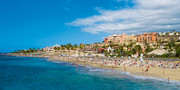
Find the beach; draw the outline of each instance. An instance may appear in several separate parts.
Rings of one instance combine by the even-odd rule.
[[[78,67],[78,65],[83,66],[90,66],[94,68],[100,68],[114,70],[124,72],[128,72],[133,75],[140,76],[157,78],[164,79],[168,81],[172,80],[175,81],[180,81],[180,68],[179,61],[165,61],[159,60],[161,61],[153,60],[145,60],[141,61],[134,58],[121,58],[103,57],[78,57],[66,56],[62,56],[58,54],[48,54],[44,55],[38,55],[32,56],[26,55],[22,55],[20,56],[37,57],[44,57],[48,58],[52,60],[59,60],[65,62],[70,63],[75,66]],[[15,55],[18,56],[20,55]]]
[[[119,58],[113,60],[112,58],[95,58],[77,57],[67,57],[53,56],[48,57],[53,60],[59,60],[70,63],[75,64],[81,65],[84,66],[91,66],[95,68],[101,68],[114,70],[118,70],[124,72],[130,72],[130,74],[140,76],[151,77],[164,79],[171,80],[180,81],[180,68],[179,64],[174,63],[177,61],[171,61],[173,62],[167,61],[155,61],[149,60],[137,61],[135,59],[131,58],[127,58],[123,59]],[[149,66],[148,71],[144,71],[148,68]],[[146,61],[146,64],[139,64],[141,63],[145,63]],[[117,61],[120,60],[119,62]],[[167,66],[170,65],[172,66]],[[108,61],[108,65],[107,63]],[[132,65],[133,64],[135,65]]]
[[[10,57],[4,56],[6,57],[0,57],[0,73],[1,71],[0,78],[1,76],[0,83],[1,81],[0,88],[2,90],[30,90],[28,89],[35,90],[68,90],[74,90],[72,89],[79,90],[127,90],[178,90],[180,86],[179,82],[172,81],[171,80],[169,84],[166,80],[162,79],[153,78],[140,76],[136,76],[128,73],[129,72],[123,72],[119,70],[104,69],[98,68],[92,68],[94,67],[88,65],[84,66],[79,64],[74,64],[70,63],[60,60],[52,60],[48,58],[40,57]]]

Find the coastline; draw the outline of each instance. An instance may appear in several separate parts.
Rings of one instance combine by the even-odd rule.
[[[133,75],[137,76],[150,77],[154,78],[163,79],[167,80],[169,76],[170,80],[176,81],[180,81],[180,75],[179,77],[180,73],[180,69],[172,69],[174,70],[170,69],[166,69],[166,73],[164,74],[163,75],[163,70],[159,68],[151,68],[148,73],[147,73],[142,74],[144,73],[140,70],[143,68],[136,67],[138,68],[130,67],[126,67],[126,71],[123,70],[123,67],[118,66],[114,67],[113,66],[113,70],[118,70],[124,72],[128,72]],[[64,60],[52,57],[49,57],[49,59],[54,60],[59,60],[65,62],[72,63],[84,66],[90,66],[94,68],[110,69],[112,70],[112,66],[112,65],[107,66],[105,65],[101,66],[103,65],[95,64],[96,63],[91,64],[93,63],[88,63],[81,61],[77,63],[76,60],[72,60],[64,59]]]
[[[180,81],[180,68],[174,69],[170,69],[168,68],[164,69],[156,67],[150,67],[149,71],[146,73],[143,71],[141,70],[146,68],[144,67],[126,67],[126,71],[124,71],[124,67],[123,66],[115,65],[116,66],[112,65],[105,65],[98,63],[88,62],[84,60],[79,60],[68,57],[59,57],[59,55],[49,55],[41,56],[38,55],[34,56],[25,56],[28,57],[43,57],[48,58],[52,60],[59,60],[65,62],[70,63],[74,65],[86,66],[90,66],[94,68],[98,68],[107,69],[115,70],[123,72],[128,72],[132,75],[138,76],[149,77],[160,79],[163,79],[168,81],[168,77],[170,81]],[[20,56],[18,55],[12,55],[15,56]],[[22,56],[22,57],[26,57],[24,56],[26,55]],[[11,55],[13,54],[8,54]],[[85,59],[84,57],[83,59]]]

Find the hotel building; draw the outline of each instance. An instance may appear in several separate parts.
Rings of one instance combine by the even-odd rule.
[[[126,35],[124,32],[124,34],[120,35],[122,34],[117,35],[115,34],[111,36],[110,34],[108,37],[109,38],[104,38],[105,45],[106,44],[111,44],[111,42],[114,44],[120,44],[120,45],[124,44],[128,44],[134,42],[136,42],[136,36],[134,34],[130,35]]]
[[[158,33],[154,32],[155,33],[143,33],[142,35],[138,34],[137,37],[137,43],[145,43],[145,42],[149,43],[149,42],[153,43],[157,43],[158,39]]]

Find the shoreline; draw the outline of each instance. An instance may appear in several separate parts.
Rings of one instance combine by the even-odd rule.
[[[168,82],[171,81],[180,81],[180,68],[174,69],[170,69],[168,68],[164,69],[157,67],[150,67],[149,71],[148,72],[144,72],[146,67],[145,66],[141,67],[126,67],[125,65],[125,68],[121,65],[122,66],[118,65],[112,65],[114,64],[107,65],[101,64],[97,62],[90,62],[86,60],[88,58],[80,57],[78,58],[80,59],[68,57],[61,57],[58,55],[48,55],[46,56],[26,56],[27,57],[37,57],[48,58],[52,60],[58,60],[69,63],[76,65],[85,66],[89,66],[95,68],[100,68],[104,69],[115,70],[123,72],[129,72],[129,74],[137,76],[141,76],[146,77],[154,78],[167,80]],[[19,55],[15,55],[13,56],[17,56]],[[22,56],[20,57],[23,57],[26,55]],[[169,77],[169,81],[168,79]]]
[[[143,68],[136,67],[138,68],[130,67],[126,67],[126,71],[122,70],[125,68],[117,66],[115,67],[113,67],[113,70],[120,70],[118,71],[124,72],[128,72],[133,75],[138,76],[149,77],[161,79],[164,79],[168,81],[168,80],[168,76],[170,78],[169,80],[178,81],[180,81],[180,75],[179,77],[180,73],[180,69],[179,68],[177,69],[167,69],[166,68],[167,74],[163,74],[163,70],[159,68],[152,68],[152,66],[148,73],[141,72],[141,69]],[[64,59],[64,60],[56,58],[50,57],[49,58],[49,59],[54,60],[59,60],[65,62],[77,64],[83,66],[90,66],[94,68],[97,68],[108,69],[112,70],[112,66],[112,65],[107,66],[105,65],[93,64],[95,63],[91,64],[93,63],[85,63],[82,61],[77,63],[77,61],[76,60],[72,60]],[[161,72],[162,74],[159,73]]]
[[[126,72],[119,70],[114,70],[116,69],[113,70],[109,68],[103,68],[105,67],[101,68],[98,67],[94,68],[93,67],[93,66],[88,65],[78,64],[78,66],[82,66],[86,68],[89,68],[91,72],[92,71],[95,71],[93,70],[97,71],[96,70],[102,72],[106,73],[107,74],[112,75],[109,73],[115,73],[119,75],[124,75],[128,76],[124,78],[129,78],[129,77],[134,79],[145,80],[153,80],[154,81],[155,80],[165,82],[165,83],[174,85],[179,86],[180,85],[180,81],[178,80],[171,80],[167,81],[167,79],[159,77],[144,76],[141,75],[136,73]],[[69,62],[67,62],[63,60],[55,60],[56,59],[53,60],[49,58],[51,60],[48,60],[49,62],[58,63],[58,61],[60,61],[61,63],[65,63],[72,64]],[[77,68],[75,64],[72,65],[75,65],[73,66]],[[118,76],[117,78],[119,78]],[[77,70],[78,72],[78,69]]]

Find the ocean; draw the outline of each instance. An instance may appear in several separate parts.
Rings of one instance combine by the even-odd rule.
[[[134,76],[129,74],[129,73],[118,71],[112,70],[108,70],[97,68],[93,69],[92,67],[86,66],[79,66],[77,67],[69,63],[59,61],[59,60],[52,61],[46,58],[24,57],[17,57],[1,56],[0,59],[0,90],[180,90],[180,82],[172,81],[171,80],[170,85],[166,80],[153,78],[149,78],[140,76]]]

